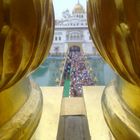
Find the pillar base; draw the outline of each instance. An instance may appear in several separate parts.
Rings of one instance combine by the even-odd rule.
[[[30,93],[24,104],[19,108],[18,112],[17,112],[5,123],[0,127],[0,140],[29,140],[36,128],[39,122],[41,115],[42,111],[42,107],[43,103],[42,94],[40,88],[36,85],[31,83],[31,88]],[[9,109],[10,111],[10,106]]]
[[[122,97],[121,93],[119,93],[116,87],[117,85],[115,81],[111,83],[105,88],[102,98],[102,107],[105,119],[109,127],[112,132],[112,133],[117,140],[136,140],[140,139],[140,118],[136,115],[133,112],[125,102],[123,98]]]

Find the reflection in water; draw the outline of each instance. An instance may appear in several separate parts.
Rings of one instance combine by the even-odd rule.
[[[62,72],[64,65],[64,57],[57,56],[59,57],[48,57],[44,63],[31,75],[31,79],[35,80],[40,86],[58,86],[60,81],[59,81],[62,74]],[[90,56],[86,57],[86,63],[88,70],[89,68],[90,74],[94,80],[95,81],[96,79],[96,85],[106,85],[108,83],[113,79],[114,79],[115,75],[111,68],[103,61],[101,57],[97,56]]]
[[[55,86],[59,85],[59,80],[61,76],[62,73],[61,68],[63,67],[63,63],[61,63],[65,60],[64,59],[63,57],[48,57],[46,61],[31,75],[31,79],[35,80],[40,86]]]
[[[93,78],[95,77],[97,78],[93,80],[96,81],[96,85],[105,85],[109,83],[109,82],[115,78],[115,74],[108,64],[106,64],[102,58],[98,56],[89,56],[91,57],[87,57],[87,63],[90,69],[90,74]]]

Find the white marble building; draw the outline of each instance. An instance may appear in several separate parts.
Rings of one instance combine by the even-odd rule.
[[[95,48],[92,42],[88,29],[87,21],[86,12],[82,5],[78,2],[74,7],[72,12],[71,13],[68,9],[62,13],[62,19],[59,19],[55,21],[55,29],[54,38],[51,50],[50,49],[50,54],[66,54],[69,50],[70,47],[76,46],[80,47],[81,51],[83,51],[85,55],[98,55],[98,53]]]

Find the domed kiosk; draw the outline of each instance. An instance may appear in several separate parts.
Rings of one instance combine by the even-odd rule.
[[[83,7],[78,0],[78,3],[74,6],[73,13],[85,13],[85,11]]]

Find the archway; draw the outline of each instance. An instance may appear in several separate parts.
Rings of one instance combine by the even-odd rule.
[[[70,46],[69,52],[81,52],[81,48],[78,46],[72,46],[71,48]]]

